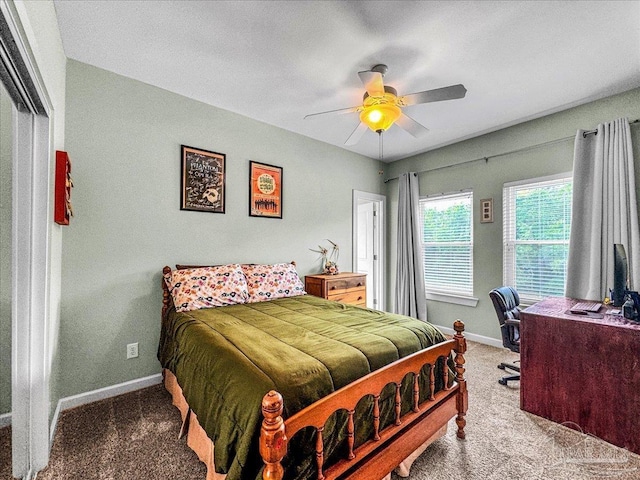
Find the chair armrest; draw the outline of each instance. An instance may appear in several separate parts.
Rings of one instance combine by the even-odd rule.
[[[520,323],[520,320],[518,319],[505,319],[504,325],[515,326],[519,327]]]

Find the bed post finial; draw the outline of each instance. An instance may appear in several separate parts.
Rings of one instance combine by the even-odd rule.
[[[457,406],[458,414],[456,418],[456,423],[458,427],[457,437],[461,439],[465,438],[464,428],[466,424],[465,416],[468,408],[468,398],[466,381],[464,378],[465,367],[464,369],[465,360],[464,355],[467,349],[466,340],[463,334],[464,330],[464,323],[457,319],[454,323],[454,328],[455,332],[454,339],[456,343],[454,350],[456,353],[454,360],[456,373],[456,381],[459,386],[457,401]]]
[[[287,440],[284,423],[282,418],[283,408],[283,401],[282,397],[278,392],[271,390],[263,397],[262,404],[262,413],[264,417],[262,424],[260,436],[259,448],[261,456],[265,464],[262,475],[263,480],[282,480],[284,472],[281,462],[287,451]]]

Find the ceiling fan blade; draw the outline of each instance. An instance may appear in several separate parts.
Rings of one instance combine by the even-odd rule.
[[[356,106],[347,108],[328,111],[311,114],[306,115],[303,119],[306,119],[323,115],[332,114],[341,114],[354,113],[359,111],[361,107],[359,106]]]
[[[402,113],[395,123],[400,127],[416,138],[422,137],[423,135],[427,134],[429,130],[425,127],[410,117],[403,113]]]
[[[369,96],[381,96],[385,94],[383,81],[382,79],[383,77],[380,72],[370,71],[364,71],[360,72],[357,72]]]
[[[467,90],[462,84],[459,84],[450,86],[416,93],[405,95],[399,99],[405,106],[449,100],[463,98],[465,97]]]
[[[360,140],[368,128],[366,124],[360,122],[359,124],[351,134],[347,140],[345,141],[345,145],[356,145]]]

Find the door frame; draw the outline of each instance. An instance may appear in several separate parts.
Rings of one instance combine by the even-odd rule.
[[[12,196],[12,352],[11,356],[12,388],[12,476],[29,480],[48,464],[50,446],[49,437],[50,389],[49,338],[50,246],[52,214],[50,210],[51,198],[50,178],[53,143],[52,105],[29,44],[27,35],[13,0],[0,0],[0,12],[8,30],[0,38],[0,59],[11,83],[13,95]],[[16,108],[17,97],[21,108]]]
[[[385,311],[385,267],[386,263],[385,236],[386,196],[357,190],[353,190],[352,217],[352,232],[353,236],[352,245],[352,263],[353,271],[356,272],[357,262],[358,230],[358,207],[359,203],[374,203],[376,215],[374,217],[375,228],[374,226],[374,255],[376,255],[376,260],[374,264],[374,277],[372,282],[374,290],[374,297],[377,301],[375,309]],[[367,296],[371,293],[367,291]]]

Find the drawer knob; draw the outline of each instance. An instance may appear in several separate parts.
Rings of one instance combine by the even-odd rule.
[[[362,286],[362,283],[360,282],[358,282],[357,286]]]
[[[359,295],[358,300],[362,300],[362,298],[364,297],[360,296]]]
[[[331,289],[331,290],[335,290],[336,288],[336,286],[332,286]]]

